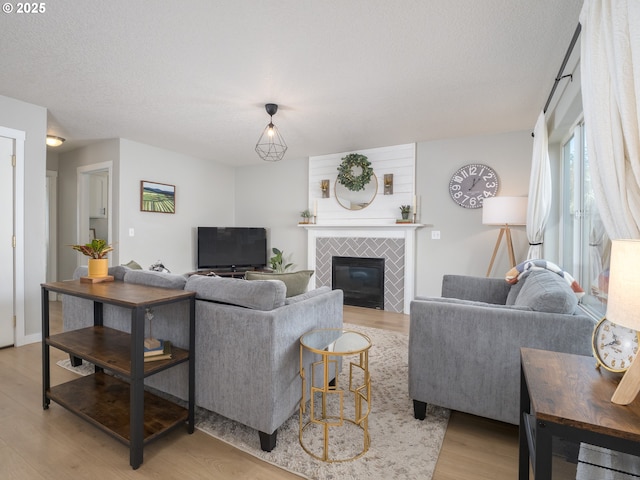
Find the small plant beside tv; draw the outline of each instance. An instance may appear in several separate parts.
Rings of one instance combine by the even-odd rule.
[[[272,269],[275,273],[285,273],[288,269],[293,267],[295,265],[292,263],[285,263],[284,255],[282,251],[274,247],[272,251],[275,255],[269,259],[270,264]]]

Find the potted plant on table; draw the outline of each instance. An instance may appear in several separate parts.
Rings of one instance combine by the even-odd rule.
[[[107,243],[104,239],[94,239],[89,243],[82,245],[70,245],[73,249],[89,257],[88,264],[88,276],[91,278],[102,278],[108,276],[108,259],[105,257],[107,253],[113,251],[113,247]]]

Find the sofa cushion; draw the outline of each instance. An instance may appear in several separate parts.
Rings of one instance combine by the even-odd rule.
[[[142,267],[136,261],[132,260],[131,261],[125,264],[122,264],[122,266],[125,266],[131,269],[138,270],[142,270]]]
[[[557,274],[547,270],[535,270],[529,274],[514,303],[515,306],[527,306],[536,311],[542,312],[571,314],[575,312],[578,301],[574,293],[564,279]]]
[[[301,294],[286,298],[285,304],[288,305],[300,302],[332,291],[331,287],[323,286],[318,288],[311,290]]]
[[[129,270],[124,277],[124,282],[129,283],[158,287],[176,289],[184,289],[186,281],[186,278],[182,275],[162,273],[160,272],[144,270]]]
[[[287,273],[278,273],[256,272],[252,271],[246,272],[245,276],[246,280],[266,280],[270,279],[275,280],[279,280],[285,283],[286,287],[286,297],[292,297],[306,292],[308,283],[310,278],[314,272],[313,270],[302,270],[297,272]]]
[[[424,301],[445,303],[459,305],[478,307],[516,310],[527,311],[532,311],[531,307],[525,306],[506,305],[500,304],[490,303],[479,301],[445,297],[430,297],[416,296],[415,301]]]
[[[244,307],[256,310],[269,311],[285,305],[285,298],[286,288],[283,282],[271,280],[254,281],[250,282],[240,279],[193,275],[186,281],[185,290],[194,291],[198,299]]]

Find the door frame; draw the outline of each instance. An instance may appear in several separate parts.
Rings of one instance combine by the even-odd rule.
[[[113,196],[113,182],[112,178],[113,162],[109,161],[89,165],[77,167],[77,225],[76,244],[82,244],[88,242],[90,208],[90,198],[89,175],[98,172],[107,172],[108,180],[108,196],[107,203],[108,215],[107,222],[108,234],[107,243],[112,244],[113,230],[113,210],[112,206]],[[81,265],[82,257],[78,256],[78,261],[77,266]]]
[[[13,209],[13,227],[15,239],[14,258],[13,294],[14,302],[14,314],[16,318],[14,333],[14,346],[20,346],[33,342],[25,334],[25,296],[24,247],[25,243],[24,226],[24,183],[25,179],[24,145],[27,132],[0,126],[0,135],[14,140],[14,153],[16,160],[14,175],[13,196],[14,200]]]

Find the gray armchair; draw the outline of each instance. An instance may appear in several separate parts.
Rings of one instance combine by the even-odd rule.
[[[427,403],[513,424],[519,424],[520,346],[591,356],[591,335],[596,321],[585,315],[577,305],[577,298],[565,281],[558,275],[546,270],[535,270],[512,287],[502,279],[451,275],[443,276],[442,298],[418,298],[411,302],[409,346],[409,393],[414,403],[414,416],[424,420]]]

